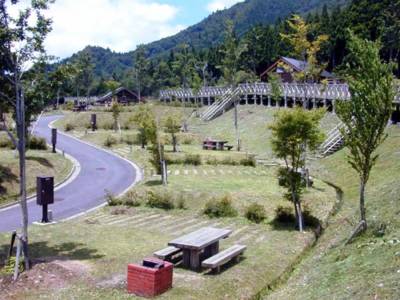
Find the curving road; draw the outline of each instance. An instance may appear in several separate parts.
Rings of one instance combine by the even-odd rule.
[[[117,195],[122,193],[141,178],[140,171],[131,163],[108,152],[82,142],[74,138],[59,132],[57,144],[57,148],[73,157],[80,165],[80,172],[72,181],[58,189],[55,193],[55,203],[48,208],[53,211],[53,220],[58,221],[72,217],[104,204],[105,200],[105,190],[109,190],[113,194]],[[19,205],[15,205],[4,209],[0,209],[0,232],[6,232],[21,228],[21,210]],[[49,124],[63,116],[47,116],[41,118],[36,126],[34,134],[45,138],[50,144],[51,138],[51,132]],[[36,199],[31,199],[28,205],[30,223],[41,220],[41,207],[36,205]]]

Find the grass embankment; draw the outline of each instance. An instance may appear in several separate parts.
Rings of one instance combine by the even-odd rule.
[[[329,226],[325,233],[319,241],[318,246],[311,251],[306,259],[301,263],[287,283],[275,292],[264,298],[269,299],[398,299],[400,294],[400,173],[400,127],[391,127],[388,131],[389,136],[380,150],[380,159],[372,173],[367,189],[366,201],[369,226],[368,232],[349,245],[345,245],[346,240],[358,222],[358,179],[356,173],[346,164],[346,152],[342,151],[318,163],[314,168],[320,176],[342,188],[344,192],[344,200],[342,208],[331,221]]]
[[[72,167],[72,163],[61,155],[50,153],[50,150],[46,151],[40,151],[28,150],[26,160],[27,188],[28,194],[35,193],[36,187],[36,176],[54,176],[56,183],[65,179],[71,171]],[[16,201],[19,193],[19,162],[14,150],[8,150],[4,149],[0,149],[0,205],[9,203]]]

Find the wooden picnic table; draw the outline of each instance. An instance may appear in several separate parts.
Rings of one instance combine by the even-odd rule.
[[[224,150],[225,144],[229,143],[227,142],[229,141],[211,140],[207,140],[203,141],[203,149],[210,150]]]
[[[196,231],[173,240],[168,243],[169,246],[174,246],[174,247],[182,249],[183,253],[183,266],[190,269],[195,270],[199,269],[201,264],[201,260],[204,260],[218,253],[219,251],[219,242],[220,240],[228,237],[232,232],[232,230],[226,229],[222,229],[211,227],[205,227]]]

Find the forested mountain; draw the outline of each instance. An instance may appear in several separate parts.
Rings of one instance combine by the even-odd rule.
[[[277,20],[286,18],[292,13],[297,13],[305,16],[309,13],[321,9],[326,4],[329,9],[347,3],[349,0],[247,0],[227,9],[213,13],[201,22],[190,27],[173,36],[162,39],[146,45],[148,56],[152,58],[159,56],[165,57],[170,54],[170,51],[178,48],[182,44],[187,44],[197,51],[214,47],[220,44],[223,38],[224,30],[224,25],[227,19],[233,21],[236,33],[241,36],[251,28],[256,25],[267,25],[276,23]],[[110,50],[99,47],[88,46],[83,50],[65,60],[66,62],[77,59],[75,58],[83,53],[87,53],[92,57],[92,62],[95,66],[95,78],[117,76],[133,66],[133,61],[134,51],[126,53],[117,53]]]
[[[216,12],[197,24],[192,26],[173,36],[151,43],[147,46],[150,56],[164,54],[168,53],[171,49],[175,49],[179,45],[184,43],[191,46],[197,50],[216,46],[222,41],[224,24],[227,20],[232,20],[237,34],[241,36],[251,28],[256,25],[269,25],[294,13],[305,15],[316,10],[320,10],[325,4],[330,8],[346,4],[349,0],[249,0],[239,3],[228,9]]]
[[[308,49],[303,49],[300,55],[295,43],[291,43],[282,37],[290,35],[294,28],[289,25],[294,13],[300,13],[304,20],[303,29],[307,28],[305,36],[306,40],[312,41],[320,36],[324,37],[324,42],[319,45],[315,59],[321,66],[338,74],[347,59],[349,30],[362,38],[382,41],[381,58],[387,62],[391,61],[395,63],[395,75],[400,76],[400,0],[352,0],[344,7],[345,0],[328,1],[322,0],[248,0],[234,6],[230,9],[214,13],[203,21],[174,36],[147,45],[143,45],[134,51],[122,54],[98,47],[88,47],[63,62],[72,62],[81,70],[69,87],[65,87],[65,93],[72,95],[99,95],[110,90],[110,86],[123,85],[131,89],[140,91],[143,96],[156,95],[160,89],[182,87],[199,87],[203,85],[226,84],[228,75],[226,67],[235,73],[234,81],[238,83],[258,80],[261,73],[281,56],[291,56],[295,58],[305,60],[304,56],[314,44],[309,44]],[[230,27],[230,39],[226,36]]]

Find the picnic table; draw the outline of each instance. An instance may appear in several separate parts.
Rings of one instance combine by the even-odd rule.
[[[225,150],[223,149],[228,146],[225,145],[229,142],[227,141],[216,140],[212,140],[206,139],[208,140],[203,141],[203,149],[210,150]]]
[[[174,246],[174,247],[182,249],[183,255],[183,266],[192,270],[198,270],[201,264],[201,260],[204,260],[218,253],[219,251],[219,241],[228,237],[232,232],[232,230],[226,229],[222,229],[211,227],[205,227],[196,231],[173,240],[168,243],[169,246]]]

